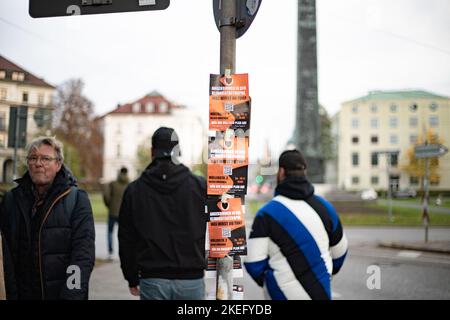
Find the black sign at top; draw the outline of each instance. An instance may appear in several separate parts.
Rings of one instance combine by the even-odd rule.
[[[29,13],[31,17],[36,18],[51,17],[75,15],[98,14],[109,13],[155,10],[163,10],[169,7],[170,3],[170,0],[29,0]]]

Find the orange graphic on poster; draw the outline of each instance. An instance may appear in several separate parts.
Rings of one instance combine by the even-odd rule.
[[[210,250],[209,255],[213,258],[221,258],[230,255],[238,254],[245,255],[246,253],[246,240],[244,218],[242,202],[240,198],[232,198],[223,203],[218,199],[212,199],[208,200],[208,211],[210,218],[208,225],[209,231]]]
[[[229,76],[219,75],[210,75],[210,96],[209,127],[210,130],[226,131],[228,128],[233,130],[240,129],[246,131],[250,129],[250,120],[251,100],[249,96],[248,78],[248,74],[234,74]]]

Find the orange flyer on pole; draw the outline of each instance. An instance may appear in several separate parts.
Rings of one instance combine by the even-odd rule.
[[[210,77],[210,95],[209,130],[225,131],[229,129],[235,130],[240,129],[246,131],[250,129],[250,118],[251,100],[249,96],[248,78],[248,74],[234,74],[229,76],[212,74]]]
[[[227,255],[232,255],[237,254],[242,255],[246,255],[246,239],[244,217],[242,202],[240,198],[229,198],[226,203],[222,203],[218,197],[217,199],[209,199],[207,203],[210,220],[208,224],[210,245],[210,257],[215,258],[221,258]]]

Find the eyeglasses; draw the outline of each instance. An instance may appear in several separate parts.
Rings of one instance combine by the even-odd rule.
[[[48,165],[51,161],[55,160],[59,160],[60,159],[56,157],[44,156],[28,156],[27,159],[28,164],[35,164],[40,160],[43,165]]]

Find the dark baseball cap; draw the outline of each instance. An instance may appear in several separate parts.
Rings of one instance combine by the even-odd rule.
[[[279,167],[283,167],[286,171],[301,170],[305,170],[307,166],[305,159],[302,153],[298,150],[294,149],[295,150],[289,150],[285,151],[280,155],[279,160]]]
[[[166,127],[161,127],[155,131],[152,137],[153,156],[156,158],[169,158],[173,156],[177,156],[177,154],[174,154],[174,148],[178,145],[179,141],[178,136],[174,129]]]

